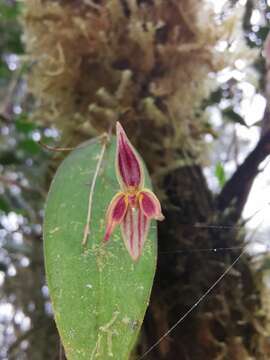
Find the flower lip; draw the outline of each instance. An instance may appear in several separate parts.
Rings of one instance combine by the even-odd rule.
[[[147,236],[149,225],[149,221],[143,213],[139,207],[135,209],[128,207],[128,209],[121,225],[121,229],[124,242],[127,249],[133,261],[137,261],[141,255],[143,250],[143,246],[145,242]]]

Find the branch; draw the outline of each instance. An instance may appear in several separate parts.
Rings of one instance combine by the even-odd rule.
[[[0,104],[0,112],[1,120],[6,121],[10,120],[9,119],[9,109],[13,98],[18,86],[18,84],[21,78],[21,73],[22,69],[20,65],[13,73],[12,77],[5,92],[5,95],[3,99]]]
[[[231,205],[235,208],[236,213],[237,217],[240,217],[244,206],[255,178],[259,172],[258,168],[262,161],[264,161],[267,156],[270,155],[270,130],[268,130],[260,139],[258,143],[254,149],[247,157],[242,164],[238,167],[236,171],[228,181],[223,188],[221,192],[217,198],[217,206],[220,211],[223,211]]]
[[[247,157],[240,167],[239,166],[231,178],[225,185],[217,199],[217,206],[220,211],[223,211],[231,205],[235,211],[236,220],[240,217],[250,191],[254,180],[259,172],[258,168],[260,164],[270,153],[270,37],[269,33],[264,43],[265,63],[266,67],[265,68],[266,72],[264,73],[265,83],[265,87],[264,91],[267,102],[262,121],[260,139],[255,148]],[[250,10],[250,3],[248,6],[248,10]]]

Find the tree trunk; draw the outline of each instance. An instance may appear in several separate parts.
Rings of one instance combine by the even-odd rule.
[[[174,171],[165,178],[164,186],[167,190],[167,194],[170,201],[166,210],[166,221],[159,226],[159,246],[158,269],[149,308],[144,324],[143,333],[138,351],[141,356],[170,329],[183,316],[189,311],[241,253],[241,249],[233,251],[219,251],[205,252],[198,249],[218,249],[244,246],[243,231],[236,226],[235,220],[231,220],[232,209],[225,214],[219,212],[210,194],[200,168],[196,167],[186,167]],[[266,323],[264,316],[260,315],[262,307],[261,300],[260,283],[256,278],[248,255],[244,254],[233,268],[186,318],[147,355],[145,359],[193,359],[228,359],[232,360],[259,359],[267,359],[270,355],[264,331]]]

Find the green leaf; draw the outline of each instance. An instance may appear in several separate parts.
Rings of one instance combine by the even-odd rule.
[[[246,127],[248,127],[248,126],[242,117],[231,108],[230,108],[223,110],[223,115],[227,117],[232,121],[236,123],[238,123]]]
[[[9,205],[3,197],[0,197],[0,210],[4,212],[6,212],[10,211],[10,207]]]
[[[19,148],[23,149],[26,152],[32,155],[35,155],[41,152],[41,148],[37,142],[31,139],[24,139],[26,140],[22,140],[19,144]]]
[[[0,6],[0,20],[1,18],[9,20],[15,20],[18,15],[19,15],[21,6],[20,5],[19,3],[12,4],[6,3],[1,3]]]
[[[226,176],[223,165],[219,162],[216,164],[215,171],[215,175],[219,182],[219,184],[222,188],[223,187],[226,181]]]
[[[27,121],[27,116],[24,114],[18,117],[15,123],[16,129],[20,132],[26,133],[26,134],[35,130],[36,128],[37,130],[37,125],[34,123],[28,120]]]
[[[0,60],[0,86],[2,86],[6,85],[7,79],[11,76],[11,72],[8,67],[6,63],[4,61]]]
[[[44,230],[46,274],[57,326],[69,360],[111,359],[113,355],[117,360],[127,360],[135,343],[142,323],[149,299],[156,266],[156,224],[152,223],[142,256],[136,263],[132,261],[126,249],[122,239],[119,226],[114,232],[108,244],[104,246],[102,242],[105,229],[104,217],[108,204],[119,188],[115,175],[114,162],[116,144],[114,139],[106,149],[103,165],[95,188],[90,226],[91,230],[86,249],[81,244],[87,215],[90,186],[96,167],[101,148],[99,143],[86,145],[73,151],[64,161],[58,170],[52,183],[46,204]],[[145,177],[149,188],[149,176]]]
[[[258,29],[260,30],[256,32],[257,37],[261,39],[264,42],[266,40],[267,36],[269,33],[269,26],[262,26]]]
[[[218,90],[212,92],[210,96],[209,102],[211,103],[209,104],[215,103],[219,103],[221,100],[223,96],[223,92],[221,88],[216,89]]]

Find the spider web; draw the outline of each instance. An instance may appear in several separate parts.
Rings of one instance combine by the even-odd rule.
[[[246,240],[245,244],[243,246],[221,247],[205,248],[201,248],[188,250],[178,249],[180,250],[166,251],[160,252],[160,256],[165,256],[166,254],[181,253],[185,254],[190,253],[199,252],[212,253],[216,253],[232,251],[241,251],[234,259],[226,268],[222,273],[215,281],[211,284],[197,300],[193,302],[185,313],[179,317],[171,327],[155,342],[137,359],[140,360],[145,359],[152,351],[176,329],[202,302],[206,300],[210,293],[214,291],[218,284],[219,285],[235,266],[243,256],[248,253],[252,253],[250,246],[254,240],[254,236],[256,235],[258,227],[251,233],[250,238]],[[239,229],[243,228],[243,225],[235,226],[222,225],[200,224],[190,225],[190,226],[198,228],[198,227],[205,228],[220,230],[222,231],[228,229]],[[258,254],[268,253],[270,249],[270,245],[265,244],[265,251]],[[253,215],[256,216],[258,212]],[[252,216],[250,219],[254,217]]]

